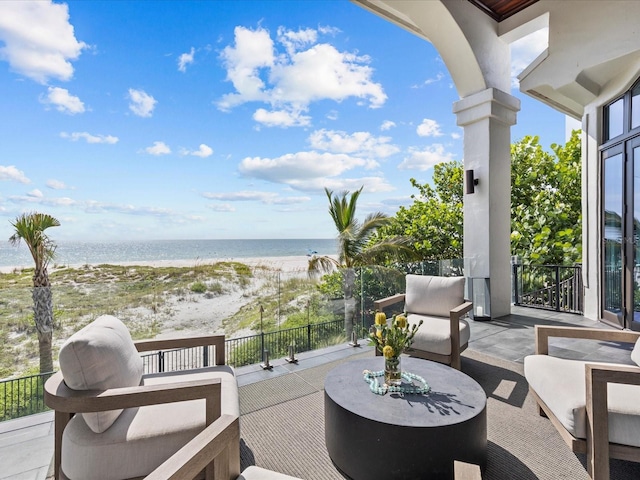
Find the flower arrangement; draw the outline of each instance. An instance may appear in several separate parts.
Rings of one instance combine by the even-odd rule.
[[[417,330],[423,324],[422,320],[416,325],[409,325],[405,315],[394,315],[389,325],[386,316],[384,312],[378,312],[375,316],[374,324],[368,333],[370,344],[374,346],[385,357],[385,379],[387,383],[398,384],[401,380],[401,372],[399,367],[400,357],[404,350],[410,347]],[[390,372],[387,376],[386,372]]]

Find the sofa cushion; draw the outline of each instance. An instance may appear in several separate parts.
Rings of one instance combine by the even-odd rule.
[[[589,362],[559,358],[546,355],[531,355],[524,358],[524,366],[525,376],[530,386],[538,395],[563,425],[575,438],[586,439],[586,386],[585,367],[587,363],[598,364],[598,362]],[[640,447],[640,401],[640,386],[617,384],[608,384],[609,436],[610,442]]]
[[[450,316],[450,310],[464,303],[464,285],[465,281],[464,277],[445,277],[425,276],[408,274],[406,277],[406,286],[405,309],[407,313],[414,313],[431,316]]]
[[[640,366],[640,337],[639,337],[635,344],[631,354],[631,358],[634,363],[639,366]]]
[[[242,472],[242,474],[235,480],[300,480],[295,477],[290,476],[268,470],[255,466],[250,466]]]
[[[101,390],[124,387],[139,386],[142,377],[143,367],[142,359],[137,351],[126,326],[115,317],[106,315],[100,317],[74,334],[65,342],[60,351],[59,357],[60,369],[67,387],[76,390]],[[82,414],[89,428],[98,434],[110,427],[123,410],[108,411]]]
[[[97,480],[112,480],[146,476],[203,430],[205,426],[205,399],[125,409],[111,427],[103,433],[94,433],[80,416],[74,416],[64,430],[62,444],[62,469],[66,476],[72,480],[90,479]],[[221,413],[239,417],[238,387],[232,368],[227,365],[193,370],[145,375],[142,380],[142,385],[154,385],[208,378],[221,378]]]
[[[417,350],[444,355],[451,355],[451,342],[450,317],[436,317],[424,315],[412,314],[408,314],[408,321],[410,325],[417,325],[421,319],[424,323],[420,326],[413,339],[412,348]],[[463,346],[468,343],[470,336],[470,330],[468,322],[463,319],[459,320],[460,330],[460,345]]]

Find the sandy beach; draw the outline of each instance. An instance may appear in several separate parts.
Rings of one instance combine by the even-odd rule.
[[[54,301],[59,302],[64,309],[66,295],[75,291],[81,292],[91,305],[85,315],[76,322],[66,322],[54,333],[54,344],[59,347],[68,337],[89,320],[106,313],[114,314],[129,326],[130,330],[143,331],[152,324],[157,338],[166,338],[223,333],[230,339],[256,334],[249,323],[242,323],[241,319],[255,314],[260,305],[265,305],[265,319],[277,318],[279,323],[287,317],[279,314],[280,302],[272,299],[280,297],[280,289],[292,278],[307,279],[309,256],[300,256],[225,258],[123,262],[108,262],[109,265],[132,267],[129,276],[111,277],[88,283],[72,279],[97,275],[100,270],[99,264],[65,265],[49,265],[49,274],[60,271],[61,277],[52,276],[52,289],[58,288],[58,293],[54,293]],[[121,304],[119,298],[108,299],[117,282],[136,284],[135,267],[183,267],[187,269],[213,265],[222,262],[237,262],[249,266],[252,273],[244,278],[237,278],[237,273],[224,279],[194,275],[192,282],[203,282],[207,291],[199,292],[187,286],[177,290],[166,285],[159,271],[156,283],[151,288],[154,300],[133,305]],[[13,331],[10,335],[15,344],[30,341],[24,331]],[[0,268],[0,273],[6,274],[33,267],[28,265]],[[31,309],[30,298],[25,295],[24,305],[15,311],[27,311]],[[285,306],[296,311],[304,308],[304,301],[299,298],[293,301],[303,303]],[[80,270],[80,274],[63,272],[69,268]],[[140,288],[147,288],[148,277],[141,281]],[[302,295],[305,299],[307,294],[303,288]],[[114,313],[113,305],[119,305]]]
[[[155,267],[185,267],[222,262],[237,262],[245,264],[251,267],[263,267],[284,272],[298,272],[307,270],[308,262],[310,257],[306,256],[285,256],[281,257],[256,257],[234,258],[217,258],[190,260],[168,260],[146,261],[120,262],[109,262],[110,265],[133,266],[137,265]],[[0,273],[10,273],[16,270],[21,270],[27,268],[32,268],[33,264],[26,264],[24,265],[0,267]],[[85,264],[57,266],[59,268],[82,268]],[[50,265],[49,270],[52,271],[57,270],[55,265]]]

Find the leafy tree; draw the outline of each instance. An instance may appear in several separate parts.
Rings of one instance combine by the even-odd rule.
[[[554,143],[551,147],[555,155],[543,151],[537,136],[527,136],[511,146],[512,165],[511,172],[512,185],[511,202],[511,247],[513,254],[517,254],[523,263],[546,264],[573,264],[581,261],[582,232],[581,177],[581,149],[579,131],[574,131],[568,142],[563,147]]]
[[[385,237],[400,235],[414,238],[412,245],[418,259],[440,259],[463,258],[463,168],[460,162],[452,161],[435,165],[433,176],[433,186],[428,184],[421,185],[414,178],[410,179],[411,185],[418,189],[419,193],[411,196],[415,203],[408,207],[401,206],[399,210],[389,223],[381,228],[373,241],[379,241]]]
[[[402,236],[388,236],[373,245],[369,241],[378,229],[386,225],[391,220],[387,216],[380,212],[369,214],[362,223],[356,217],[356,211],[357,201],[362,191],[363,187],[352,193],[345,191],[338,195],[325,188],[325,192],[329,201],[329,211],[338,233],[338,259],[327,256],[313,256],[309,261],[308,270],[310,274],[327,273],[339,269],[342,273],[342,281],[344,297],[345,327],[347,338],[351,338],[356,316],[356,301],[354,297],[354,291],[356,276],[354,268],[379,264],[393,258],[399,260],[412,258],[413,253],[410,247],[410,239]]]
[[[14,222],[10,222],[15,231],[8,241],[16,247],[22,240],[27,245],[35,263],[32,297],[34,305],[34,319],[38,335],[41,373],[47,373],[53,371],[52,347],[53,321],[53,305],[51,287],[47,269],[48,263],[54,256],[56,246],[53,242],[44,232],[47,228],[61,225],[57,219],[47,214],[34,212],[19,215]]]
[[[538,137],[527,136],[511,146],[511,252],[520,256],[522,262],[538,264],[572,264],[581,261],[581,157],[579,132],[575,131],[565,146],[553,144],[551,148],[554,154],[545,152],[540,145]],[[421,259],[438,259],[463,258],[463,165],[456,161],[438,164],[434,168],[433,185],[420,185],[415,179],[411,179],[412,186],[418,189],[419,193],[412,196],[414,203],[408,207],[401,207],[389,223],[378,230],[373,242],[379,241],[389,235],[406,235],[414,238],[413,247]]]

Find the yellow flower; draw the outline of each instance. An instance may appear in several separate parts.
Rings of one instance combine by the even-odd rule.
[[[383,353],[384,357],[388,359],[393,357],[395,352],[394,352],[393,348],[389,345],[385,345],[383,349]]]
[[[377,312],[375,315],[375,324],[378,325],[382,325],[386,324],[386,314],[383,312]]]
[[[376,329],[376,336],[380,339],[382,339],[382,329]]]
[[[407,320],[405,316],[403,315],[398,315],[397,317],[396,315],[395,322],[396,326],[402,329],[406,328],[407,324]]]

